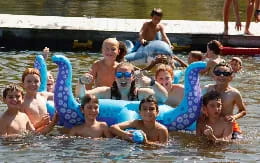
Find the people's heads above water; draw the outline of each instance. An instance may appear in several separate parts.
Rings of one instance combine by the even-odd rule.
[[[106,57],[107,59],[109,58],[113,60],[116,60],[116,58],[119,54],[119,41],[115,38],[108,38],[104,40],[102,46],[102,53],[105,59]]]
[[[174,73],[172,67],[169,65],[161,64],[156,67],[155,76],[155,80],[159,83],[165,88],[168,90],[172,89],[171,88],[172,82],[174,77]]]
[[[211,40],[213,41],[208,42],[207,47],[207,56],[205,57],[210,58],[211,58],[215,56],[215,55],[219,55],[223,46],[220,42],[216,40]]]
[[[216,91],[209,91],[211,92],[207,92],[202,98],[203,106],[202,112],[207,116],[213,116],[220,115],[222,107],[221,94]]]
[[[154,8],[151,13],[152,14],[150,14],[152,19],[152,23],[156,25],[159,24],[162,18],[163,14],[162,9],[158,8]]]
[[[132,82],[134,79],[134,67],[131,63],[127,62],[122,62],[116,67],[115,76],[116,80],[115,80],[117,84],[118,88],[127,88],[131,87],[132,83]]]
[[[142,112],[147,112],[147,111],[151,112],[155,112],[157,113],[156,116],[159,112],[159,109],[158,104],[156,98],[152,95],[151,95],[147,97],[143,99],[142,99],[139,105],[139,110],[141,113],[142,115]]]
[[[22,81],[23,87],[27,93],[28,91],[33,92],[34,92],[34,93],[38,91],[39,88],[41,83],[40,74],[39,70],[34,68],[27,68],[23,73],[22,77]]]
[[[48,71],[47,74],[47,92],[53,92],[54,91],[54,87],[55,81],[53,74],[51,71]]]
[[[222,62],[218,64],[214,67],[213,72],[214,76],[213,76],[215,80],[222,82],[224,82],[231,81],[233,77],[233,75],[232,77],[233,72],[232,68],[230,64],[226,62]],[[224,77],[225,80],[222,80],[223,78]],[[218,80],[219,78],[220,80]]]
[[[8,108],[15,108],[19,109],[20,108],[20,104],[22,104],[24,96],[24,92],[22,87],[16,84],[10,84],[6,86],[3,91],[3,101],[7,104]]]
[[[127,53],[127,49],[126,45],[123,41],[119,41],[119,54],[116,58],[116,61],[119,62],[120,62],[124,61],[124,58]]]
[[[203,53],[200,51],[190,51],[188,57],[188,64],[190,64],[197,61],[202,61],[203,59]]]
[[[238,57],[232,57],[230,61],[230,64],[234,73],[239,72],[242,68],[242,60]]]
[[[98,115],[99,111],[99,103],[98,98],[94,95],[86,94],[81,100],[81,109],[84,114],[89,118],[91,118],[90,116],[94,116],[93,117],[91,117],[95,119]]]

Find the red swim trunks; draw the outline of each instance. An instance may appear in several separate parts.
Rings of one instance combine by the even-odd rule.
[[[233,127],[233,132],[237,132],[242,133],[242,132],[237,122],[236,121],[232,123]]]

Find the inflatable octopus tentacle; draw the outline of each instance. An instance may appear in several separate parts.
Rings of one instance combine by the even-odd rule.
[[[40,74],[41,84],[38,91],[41,92],[46,91],[47,89],[47,66],[45,61],[42,55],[37,55],[34,62],[34,67],[39,70]]]
[[[170,131],[173,130],[182,130],[189,126],[198,119],[199,113],[200,115],[201,105],[201,90],[199,80],[199,74],[200,70],[205,68],[207,63],[203,62],[195,62],[188,66],[185,73],[185,77],[184,84],[185,88],[184,93],[184,97],[180,105],[174,110],[168,111],[168,112],[164,114],[163,118],[164,122],[162,123],[167,126]]]
[[[34,67],[39,70],[40,74],[41,85],[40,86],[38,90],[38,92],[43,92],[47,91],[47,81],[48,83],[47,74],[47,66],[45,60],[42,55],[37,55],[34,62]],[[47,101],[46,105],[47,109],[48,112],[51,118],[54,116],[55,112],[55,108],[53,104],[53,102]]]
[[[56,55],[52,56],[52,61],[58,65],[58,73],[55,87],[54,92],[54,98],[55,108],[56,108],[59,115],[59,121],[66,127],[70,128],[74,126],[75,125],[82,124],[84,121],[84,117],[81,111],[80,110],[80,106],[78,102],[76,101],[72,92],[72,84],[71,86],[72,78],[72,68],[70,62],[65,56],[61,55]]]

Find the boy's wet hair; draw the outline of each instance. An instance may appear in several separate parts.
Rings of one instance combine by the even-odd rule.
[[[153,16],[157,16],[162,17],[163,15],[162,9],[160,8],[154,8],[151,12],[150,16],[151,14],[152,18]]]
[[[39,76],[40,78],[40,73],[38,69],[34,68],[27,68],[23,73],[22,78],[22,82],[24,82],[25,77],[29,74],[35,74]]]
[[[209,101],[213,100],[217,100],[216,101],[220,99],[221,99],[221,97],[220,93],[219,93],[216,91],[209,91],[211,92],[207,92],[202,98],[203,104],[205,107],[209,102]]]
[[[92,101],[97,104],[99,104],[98,98],[94,95],[88,94],[87,94],[82,98],[81,103],[81,108],[84,108],[85,104],[90,103],[88,102]]]
[[[159,110],[157,101],[153,95],[149,95],[149,96],[145,98],[142,100],[141,101],[139,105],[139,111],[141,111],[142,105],[143,103],[148,102],[153,102],[156,106],[156,111],[158,111]]]
[[[174,75],[174,72],[171,66],[169,66],[171,65],[161,64],[157,66],[156,68],[155,75],[156,78],[161,71],[166,71],[170,73],[171,77],[175,76]]]
[[[213,72],[219,67],[228,67],[229,68],[231,73],[233,73],[233,70],[230,64],[224,61],[222,62],[218,63],[220,64],[215,65],[214,70],[213,68]]]
[[[191,56],[199,61],[201,61],[203,58],[203,53],[200,51],[190,51]]]
[[[208,45],[208,48],[216,54],[220,54],[221,50],[223,47],[223,46],[220,42],[216,40],[211,40],[213,41],[208,42],[207,47]]]
[[[8,92],[12,92],[15,91],[20,92],[23,97],[24,97],[24,91],[22,87],[16,84],[9,84],[8,87],[7,85],[3,91],[3,98],[5,99],[7,96]]]

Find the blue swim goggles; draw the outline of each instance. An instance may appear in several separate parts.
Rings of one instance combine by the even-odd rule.
[[[118,78],[122,78],[123,77],[127,78],[131,78],[132,74],[131,72],[116,72],[115,76]]]

